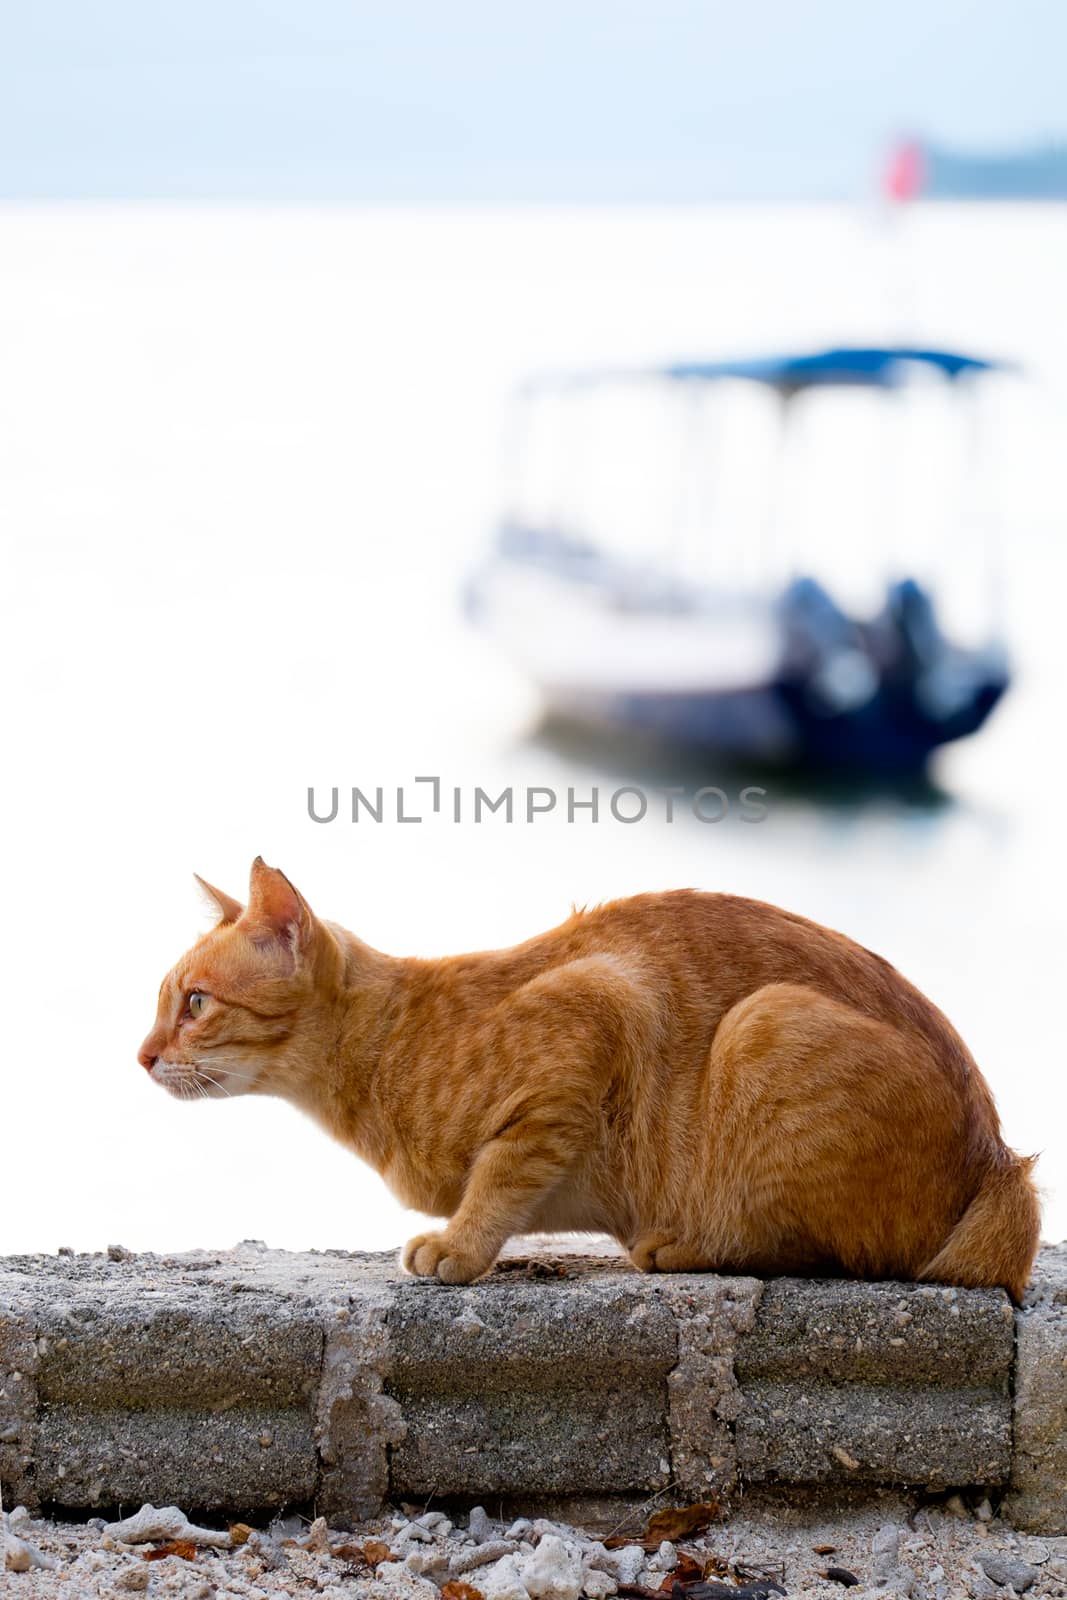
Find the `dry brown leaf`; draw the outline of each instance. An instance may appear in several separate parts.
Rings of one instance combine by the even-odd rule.
[[[827,1555],[835,1553],[837,1547],[832,1544],[821,1544],[812,1547],[814,1553],[818,1555]]]
[[[178,1539],[167,1542],[144,1552],[143,1559],[147,1561],[154,1561],[163,1559],[170,1556],[175,1556],[187,1561],[196,1562],[198,1555],[197,1546],[190,1541]]]
[[[471,1584],[458,1580],[449,1580],[442,1586],[440,1593],[444,1600],[485,1600],[482,1592]]]
[[[677,1563],[672,1575],[675,1580],[684,1584],[703,1579],[706,1575],[704,1564],[697,1560],[695,1556],[685,1551],[679,1551]]]
[[[374,1567],[392,1558],[392,1552],[388,1544],[382,1541],[370,1539],[364,1542],[360,1551],[363,1558],[370,1566]]]
[[[676,1583],[688,1590],[689,1584],[701,1584],[711,1570],[717,1572],[723,1570],[723,1564],[713,1557],[707,1562],[697,1562],[697,1557],[687,1550],[678,1550],[678,1559],[671,1571],[665,1575],[658,1592],[665,1595],[669,1595]]]
[[[236,1548],[246,1544],[253,1531],[252,1527],[243,1523],[236,1523],[228,1527],[232,1545]]]
[[[667,1507],[657,1512],[650,1518],[643,1543],[657,1545],[663,1541],[676,1542],[704,1531],[720,1514],[722,1505],[715,1501],[709,1501],[678,1508]]]
[[[369,1565],[360,1545],[354,1542],[347,1542],[331,1548],[329,1554],[336,1559],[357,1562],[365,1568]]]

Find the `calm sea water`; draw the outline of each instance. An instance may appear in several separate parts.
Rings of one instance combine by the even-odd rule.
[[[284,867],[318,908],[387,950],[428,954],[512,942],[561,919],[572,902],[690,884],[766,897],[843,929],[896,962],[953,1016],[993,1084],[1012,1144],[1041,1151],[1049,1236],[1067,1234],[1067,1104],[1056,1005],[1067,961],[1063,907],[1064,474],[1067,213],[1037,208],[930,208],[894,229],[873,214],[829,209],[528,213],[202,212],[146,209],[0,212],[0,507],[5,553],[5,969],[1,1250],[224,1245],[248,1236],[291,1247],[391,1246],[413,1226],[376,1179],[289,1108],[262,1101],[180,1106],[149,1084],[134,1061],[163,973],[206,921],[190,877],[194,869],[239,895],[256,852]],[[897,794],[811,793],[771,782],[766,823],[642,822],[452,823],[450,790],[668,783],[737,785],[737,775],[537,731],[537,698],[461,621],[455,593],[491,519],[500,404],[514,378],[532,367],[888,337],[957,342],[1020,360],[1029,373],[1004,402],[991,439],[1005,488],[1004,597],[1018,686],[981,737],[944,755],[927,790]],[[406,786],[415,810],[432,774],[446,786],[443,811],[419,824],[309,821],[306,788]]]

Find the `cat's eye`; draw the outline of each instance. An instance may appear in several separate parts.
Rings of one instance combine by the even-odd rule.
[[[207,996],[200,992],[194,991],[189,996],[187,1004],[187,1008],[190,1015],[195,1018],[201,1015],[207,1000]]]

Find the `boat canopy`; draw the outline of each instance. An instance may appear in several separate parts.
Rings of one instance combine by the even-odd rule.
[[[908,364],[919,364],[953,382],[958,378],[1002,369],[1001,364],[956,352],[903,346],[886,347],[838,347],[812,353],[716,361],[684,361],[649,368],[605,369],[533,378],[523,387],[529,390],[577,387],[644,379],[707,383],[728,380],[747,380],[762,384],[786,396],[817,387],[846,386],[887,389],[904,382]]]

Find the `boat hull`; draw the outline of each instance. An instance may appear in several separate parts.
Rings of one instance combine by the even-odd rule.
[[[604,693],[542,685],[550,710],[571,720],[635,732],[690,749],[733,760],[745,759],[763,764],[870,773],[919,772],[937,747],[978,731],[1008,687],[1006,679],[992,677],[976,686],[972,697],[947,718],[933,717],[923,709],[912,689],[884,687],[862,706],[828,714],[812,702],[808,683],[785,678],[744,689]]]

